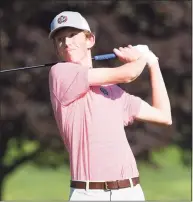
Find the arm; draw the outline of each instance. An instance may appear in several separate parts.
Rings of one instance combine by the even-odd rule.
[[[127,62],[127,63],[115,68],[102,68],[90,69],[88,73],[88,79],[89,83],[91,86],[96,85],[115,84],[120,83],[128,83],[132,81],[140,75],[146,65],[146,58],[142,56],[139,59],[132,62]]]
[[[142,101],[139,113],[137,114],[136,119],[144,121],[146,121],[163,124],[170,125],[172,124],[171,110],[170,103],[166,88],[160,69],[159,64],[157,60],[154,61],[154,62],[148,65],[150,73],[152,90],[152,106],[149,105],[149,104],[144,101]]]
[[[143,52],[140,50],[130,45],[127,47],[119,47],[119,49],[114,48],[113,50],[115,54],[119,59],[120,61],[124,63],[124,64],[118,67],[114,68],[106,68],[90,69],[88,75],[88,79],[90,86],[97,85],[113,84],[122,83],[128,83],[132,81],[138,77],[141,73],[146,65],[147,59]]]

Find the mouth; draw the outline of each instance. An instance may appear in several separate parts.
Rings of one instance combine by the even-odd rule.
[[[76,49],[71,48],[67,48],[69,47],[65,48],[65,51],[69,52],[74,50]]]

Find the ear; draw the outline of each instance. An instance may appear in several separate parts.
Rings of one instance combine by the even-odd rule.
[[[54,49],[55,49],[56,55],[60,61],[61,59],[62,61],[62,58],[60,54],[57,46],[55,40],[53,40]]]
[[[95,35],[94,34],[90,34],[92,35],[88,38],[87,39],[87,48],[90,49],[95,45]]]
[[[55,40],[53,38],[53,43],[55,51],[57,56],[59,56],[59,54],[57,46]]]

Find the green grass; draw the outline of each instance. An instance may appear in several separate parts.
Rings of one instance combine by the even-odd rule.
[[[191,167],[187,168],[182,166],[179,159],[179,153],[177,149],[173,148],[169,148],[163,152],[154,153],[153,157],[158,164],[163,167],[159,169],[154,169],[149,166],[145,164],[140,164],[139,168],[141,179],[141,184],[145,194],[146,200],[191,200]],[[4,196],[4,200],[67,200],[69,192],[69,182],[70,178],[69,171],[67,167],[63,167],[59,169],[55,170],[49,169],[39,169],[32,166],[28,164],[19,169],[8,178],[5,185]]]
[[[161,167],[160,169],[152,169],[145,165],[140,165],[139,168],[141,176],[142,185],[145,193],[146,199],[151,200],[187,200],[191,201],[191,168],[189,167],[185,167],[181,164],[178,150],[175,148],[171,148],[164,151],[165,152],[156,153],[152,156],[155,160]]]
[[[67,199],[69,191],[69,178],[70,180],[69,170],[65,168],[57,169],[59,170],[54,171],[50,169],[38,169],[33,167],[33,166],[28,165],[20,169],[8,179],[5,188],[5,192],[4,199],[7,200],[39,200],[50,199],[48,200],[55,199]]]

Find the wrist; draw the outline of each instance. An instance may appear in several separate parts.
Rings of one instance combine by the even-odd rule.
[[[158,60],[156,61],[155,61],[151,63],[147,63],[147,68],[150,70],[159,69],[159,64]]]
[[[156,56],[153,52],[149,51],[148,52],[146,55],[147,59],[147,66],[150,68],[157,66],[159,66],[158,57],[156,57]]]

